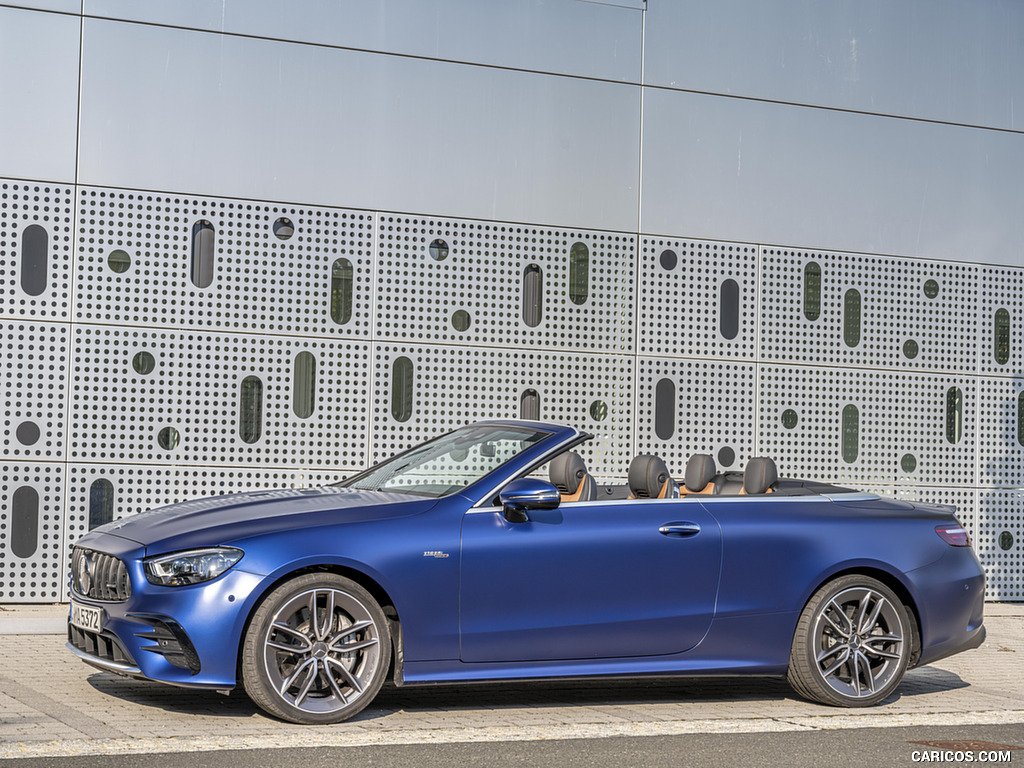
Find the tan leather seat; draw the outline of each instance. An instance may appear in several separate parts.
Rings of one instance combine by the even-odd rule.
[[[679,498],[679,487],[671,477],[665,464],[659,457],[652,455],[639,455],[632,460],[628,474],[628,481],[631,499],[660,498]]]
[[[562,502],[593,501],[596,497],[596,482],[588,472],[584,461],[579,455],[573,452],[566,452],[553,459],[549,465],[549,475],[551,483],[559,490]]]
[[[680,490],[680,495],[697,494],[713,494],[715,490],[715,477],[717,473],[717,468],[713,457],[705,454],[695,454],[688,459],[685,472],[684,483]]]
[[[749,495],[770,493],[774,491],[773,487],[779,478],[776,465],[772,458],[759,457],[749,459],[744,471],[743,482],[743,488],[740,492],[741,495]]]

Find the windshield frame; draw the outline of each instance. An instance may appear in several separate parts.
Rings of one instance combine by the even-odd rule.
[[[526,454],[536,451],[539,446],[547,446],[555,436],[561,441],[562,437],[558,435],[558,429],[545,424],[525,422],[479,422],[463,426],[411,447],[357,474],[331,485],[336,487],[404,494],[417,497],[438,499],[462,493],[500,472],[510,464],[514,464]],[[437,444],[451,442],[457,434],[490,429],[496,437],[509,437],[509,433],[521,432],[525,438],[540,435],[532,443],[463,484],[454,484],[443,492],[437,494],[400,486],[394,487],[377,487],[381,480],[373,481],[366,487],[360,487],[359,483],[375,476],[385,477],[388,481],[402,476],[403,471],[416,468],[449,454],[451,449],[437,451]],[[423,454],[424,460],[410,466],[402,466],[402,462],[417,454]],[[468,442],[471,447],[487,442],[485,438]],[[398,466],[394,474],[386,476],[386,469],[393,465]]]

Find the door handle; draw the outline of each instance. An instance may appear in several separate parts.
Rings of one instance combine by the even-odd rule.
[[[701,529],[699,524],[691,522],[675,522],[662,525],[659,529],[659,533],[672,537],[688,537],[693,536],[699,533]]]

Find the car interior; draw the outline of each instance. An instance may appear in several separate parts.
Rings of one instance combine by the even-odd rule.
[[[695,454],[688,459],[681,485],[672,477],[664,461],[656,455],[642,454],[634,458],[629,467],[626,484],[600,485],[588,471],[585,461],[577,452],[568,451],[553,459],[548,466],[549,479],[561,495],[562,502],[580,502],[605,500],[685,498],[691,496],[760,496],[777,493],[785,496],[808,495],[849,490],[822,483],[780,478],[774,461],[767,457],[756,457],[749,459],[743,471],[719,472],[713,457],[707,454]]]

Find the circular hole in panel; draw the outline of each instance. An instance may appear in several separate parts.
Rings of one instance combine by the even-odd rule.
[[[276,237],[281,240],[289,240],[294,234],[294,223],[288,218],[284,217],[280,217],[273,223],[273,231]]]
[[[467,459],[469,454],[468,449],[464,448],[457,448],[452,450],[449,454],[452,460],[457,463],[462,463]]]
[[[133,358],[132,364],[135,371],[141,375],[146,375],[152,372],[155,368],[155,359],[153,355],[146,351],[139,351]]]
[[[786,409],[781,416],[782,423],[785,428],[790,429],[795,428],[798,422],[798,415],[794,409]]]
[[[435,239],[430,243],[429,250],[430,256],[437,261],[442,261],[448,257],[449,253],[449,247],[446,241],[439,239]]]
[[[164,449],[169,451],[174,449],[180,444],[180,434],[176,428],[168,426],[161,429],[158,435],[158,444]]]
[[[602,421],[608,416],[608,408],[605,402],[600,400],[594,400],[589,407],[589,411],[592,418],[597,421]]]
[[[901,467],[905,473],[910,474],[916,470],[917,466],[917,459],[913,454],[907,453],[901,459]]]
[[[906,358],[913,360],[919,355],[919,345],[914,339],[908,339],[903,346],[903,353]]]
[[[736,458],[735,451],[730,447],[727,446],[720,449],[718,453],[717,458],[719,465],[726,467],[730,466],[735,462]]]
[[[471,321],[469,313],[465,310],[457,310],[452,317],[452,325],[457,331],[464,332],[470,327]]]
[[[18,440],[22,445],[29,446],[33,445],[40,439],[40,428],[33,422],[27,421],[22,423],[17,427],[16,434]]]
[[[924,285],[924,294],[930,299],[936,298],[940,290],[938,282],[933,279],[928,279]]]
[[[1010,531],[1003,531],[998,538],[998,543],[1001,549],[1005,551],[1011,549],[1014,543],[1014,537]]]
[[[671,270],[675,268],[678,262],[677,254],[672,249],[665,249],[660,255],[660,265],[666,270]]]
[[[110,253],[108,257],[108,265],[110,269],[116,273],[125,273],[131,266],[131,258],[128,253],[123,250],[118,249]]]

